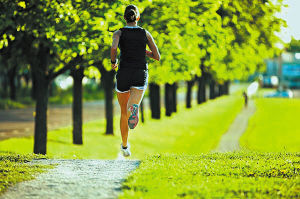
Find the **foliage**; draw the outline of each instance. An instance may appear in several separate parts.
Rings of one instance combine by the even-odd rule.
[[[0,110],[3,109],[1,110],[5,109],[3,110],[10,109],[20,109],[25,107],[24,105],[18,102],[13,101],[9,99],[0,99]]]
[[[259,98],[255,100],[256,104],[256,111],[251,119],[250,119],[248,127],[246,131],[243,135],[241,139],[241,146],[242,146],[248,149],[267,152],[281,152],[285,151],[294,152],[300,152],[300,138],[299,131],[300,133],[299,120],[298,116],[300,109],[300,99],[281,99],[263,98]]]
[[[218,79],[230,80],[237,79],[246,79],[249,75],[254,73],[256,69],[264,65],[263,60],[270,57],[279,51],[275,48],[275,43],[280,41],[278,37],[274,33],[280,30],[281,25],[284,25],[284,21],[275,17],[274,13],[280,10],[283,1],[277,1],[277,4],[273,4],[271,1],[257,0],[252,1],[244,0],[237,0],[231,1],[227,0],[223,0],[219,10],[217,11],[222,18],[222,27],[228,29],[228,33],[233,36],[234,36],[227,48],[226,46],[227,53],[224,59],[225,68],[220,72],[218,67],[214,72]],[[217,67],[216,65],[212,67]]]
[[[237,152],[235,153],[214,153],[193,155],[165,154],[152,155],[142,162],[138,170],[134,171],[129,177],[123,185],[124,194],[119,198],[282,198],[298,198],[300,185],[300,153],[268,153],[246,152]]]
[[[63,2],[36,1],[32,0],[28,1],[13,1],[3,0],[1,4],[3,8],[0,17],[6,22],[1,24],[0,49],[8,48],[12,42],[21,43],[26,38],[26,42],[33,41],[26,46],[36,48],[42,43],[50,47],[50,72],[59,70],[73,58],[79,55],[84,56],[84,66],[93,66],[97,62],[101,62],[107,70],[110,70],[109,55],[112,33],[107,30],[115,30],[124,26],[123,12],[127,4],[134,3],[139,7],[141,15],[140,24],[152,34],[162,54],[161,62],[151,62],[150,66],[151,72],[150,81],[158,83],[172,83],[179,80],[188,80],[201,75],[200,64],[204,65],[206,71],[210,72],[218,80],[239,79],[244,78],[255,71],[256,67],[262,65],[264,58],[272,56],[276,51],[274,44],[280,40],[273,34],[284,23],[273,14],[280,9],[281,1],[274,5],[271,1],[259,0],[252,1],[244,0],[236,0],[232,1],[226,0],[219,1],[207,0],[176,0],[130,1],[126,0],[110,1],[73,1],[69,0]],[[93,72],[93,67],[85,73],[100,76]],[[18,48],[14,48],[13,53],[17,53]],[[32,55],[35,51],[29,51]]]
[[[287,48],[288,51],[291,52],[300,52],[300,40],[297,40],[293,38],[292,39],[290,43]]]
[[[23,155],[12,153],[8,153],[0,152],[0,194],[4,192],[8,187],[22,181],[29,180],[33,179],[35,174],[38,173],[45,171],[46,168],[51,168],[51,166],[48,166],[36,164],[28,164],[28,162],[34,159],[43,158],[45,158],[45,156],[39,155],[33,155],[31,154]]]

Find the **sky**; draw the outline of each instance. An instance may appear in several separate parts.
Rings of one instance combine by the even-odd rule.
[[[282,40],[286,43],[289,43],[291,39],[291,37],[293,37],[298,40],[300,40],[300,0],[283,0],[284,4],[288,5],[288,7],[283,7],[280,13],[278,13],[275,15],[286,20],[288,28],[282,28],[280,33],[278,34]]]

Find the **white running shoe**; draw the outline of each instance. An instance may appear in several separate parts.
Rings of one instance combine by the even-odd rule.
[[[130,146],[128,142],[126,149],[125,147],[124,149],[121,143],[121,151],[124,157],[129,157],[131,154],[130,150]]]

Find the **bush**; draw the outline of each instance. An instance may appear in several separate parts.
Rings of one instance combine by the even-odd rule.
[[[11,109],[16,109],[25,108],[25,105],[21,103],[14,101],[13,101],[9,99],[0,99],[0,109],[4,110]]]

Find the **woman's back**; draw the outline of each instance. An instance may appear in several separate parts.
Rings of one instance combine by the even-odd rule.
[[[119,44],[120,50],[121,50],[120,63],[120,69],[125,68],[134,68],[147,69],[146,56],[146,45],[148,41],[145,29],[142,28],[138,26],[130,27],[131,26],[127,26],[125,27],[120,29],[121,33]]]

